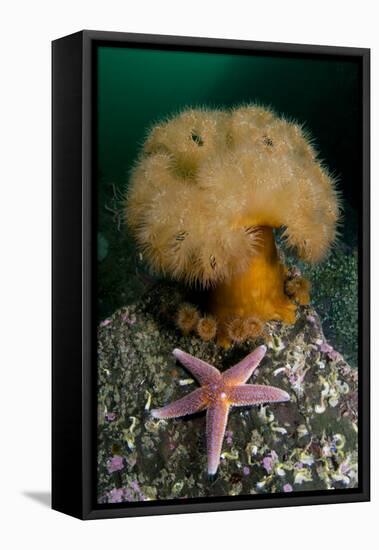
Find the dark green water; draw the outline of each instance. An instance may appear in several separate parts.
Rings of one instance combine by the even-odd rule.
[[[305,124],[315,139],[316,145],[330,169],[339,176],[344,199],[345,216],[338,256],[331,265],[341,266],[339,277],[328,264],[312,272],[316,282],[321,281],[315,293],[315,303],[324,318],[328,335],[339,349],[355,363],[357,342],[357,261],[357,216],[361,182],[361,107],[360,68],[355,62],[338,59],[312,59],[185,52],[111,47],[100,47],[98,53],[98,196],[99,268],[98,273],[99,317],[103,318],[125,303],[134,301],[145,287],[140,275],[144,267],[139,265],[133,242],[123,224],[119,226],[120,198],[127,186],[128,174],[148,130],[156,121],[188,106],[229,107],[243,102],[256,101]],[[334,304],[337,293],[341,306]],[[351,328],[346,329],[346,318]]]

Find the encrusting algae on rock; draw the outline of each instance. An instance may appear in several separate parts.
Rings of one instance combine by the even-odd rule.
[[[248,341],[225,350],[212,341],[204,342],[194,334],[180,335],[175,328],[175,313],[188,298],[176,284],[163,284],[150,289],[141,301],[117,311],[100,325],[98,331],[98,502],[104,503],[261,494],[354,488],[358,486],[358,410],[357,373],[325,339],[317,313],[311,306],[299,306],[296,324],[286,325],[276,321],[267,323],[265,337],[267,352],[257,368],[253,383],[279,388],[291,397],[287,402],[231,409],[221,449],[220,462],[215,479],[210,480],[207,474],[206,417],[204,413],[171,420],[152,418],[152,410],[172,403],[196,390],[196,383],[172,354],[172,349],[179,348],[211,365],[218,365],[222,374],[264,343],[262,339],[253,345]]]
[[[274,229],[283,229],[283,238],[289,247],[296,249],[301,259],[315,263],[324,258],[335,238],[340,212],[340,202],[333,178],[319,160],[309,138],[299,125],[277,116],[270,110],[252,104],[228,110],[190,109],[154,127],[147,138],[139,159],[132,173],[127,197],[126,218],[144,257],[154,270],[196,287],[208,290],[207,312],[216,318],[218,324],[217,339],[221,345],[230,343],[227,327],[234,318],[256,317],[262,322],[278,319],[290,324],[295,321],[296,303],[307,303],[307,285],[288,296],[285,291],[287,270],[280,260],[274,238]]]

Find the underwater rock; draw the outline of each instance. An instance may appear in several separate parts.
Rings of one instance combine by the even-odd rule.
[[[278,493],[356,487],[358,482],[357,386],[358,374],[325,340],[318,315],[311,306],[299,306],[295,324],[290,326],[277,322],[266,324],[266,337],[234,346],[226,350],[211,342],[203,342],[196,334],[182,335],[176,325],[176,316],[179,306],[188,299],[178,286],[166,284],[153,287],[139,303],[122,308],[100,324],[98,331],[98,501],[102,503],[150,500]],[[268,350],[255,374],[248,382],[277,386],[288,392],[292,399],[285,403],[232,409],[228,420],[219,469],[215,477],[208,477],[205,441],[205,413],[200,413],[186,418],[158,420],[151,417],[150,411],[185,395],[197,387],[197,383],[172,355],[173,348],[179,348],[216,366],[223,372],[262,343],[266,343]]]
[[[344,356],[351,366],[357,368],[358,364],[358,299],[359,293],[358,274],[359,270],[357,249],[350,249],[340,243],[322,264],[314,265],[301,265],[301,272],[312,281],[312,301],[315,305],[319,314],[322,319],[324,332],[335,348],[343,350]],[[349,319],[348,324],[345,319]]]

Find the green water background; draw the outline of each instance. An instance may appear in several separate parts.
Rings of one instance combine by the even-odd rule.
[[[344,219],[339,243],[327,261],[318,266],[301,266],[313,284],[312,300],[321,316],[325,332],[331,343],[355,365],[357,361],[357,334],[358,314],[357,231],[362,167],[360,66],[355,61],[335,58],[311,59],[302,57],[254,56],[112,47],[102,46],[98,48],[97,76],[98,196],[98,316],[103,319],[119,307],[136,300],[147,287],[146,265],[141,264],[132,239],[122,221],[122,197],[127,189],[128,175],[149,128],[159,120],[186,107],[201,106],[225,108],[252,101],[271,107],[279,113],[305,124],[314,138],[321,157],[339,179],[344,203]]]

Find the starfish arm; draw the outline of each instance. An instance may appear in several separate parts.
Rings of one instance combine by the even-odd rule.
[[[206,419],[207,425],[206,431],[207,443],[208,471],[209,475],[214,475],[217,471],[219,464],[223,440],[225,432],[229,409],[229,404],[224,400],[222,401],[218,401],[207,409],[207,415]]]
[[[230,404],[235,406],[254,405],[258,405],[270,402],[281,402],[288,401],[290,397],[287,392],[278,388],[271,386],[247,384],[227,388],[226,392],[227,398]]]
[[[223,373],[223,378],[226,385],[234,386],[245,383],[250,377],[255,369],[257,368],[265,354],[267,349],[266,346],[262,345],[257,348],[251,353],[238,363]]]
[[[171,403],[161,408],[152,410],[151,415],[155,418],[161,419],[181,417],[201,411],[206,407],[207,401],[207,395],[203,388],[198,388],[186,396]]]
[[[176,358],[198,381],[201,385],[205,385],[216,382],[221,378],[221,374],[216,368],[209,364],[189,354],[178,349],[174,349],[173,354]]]

